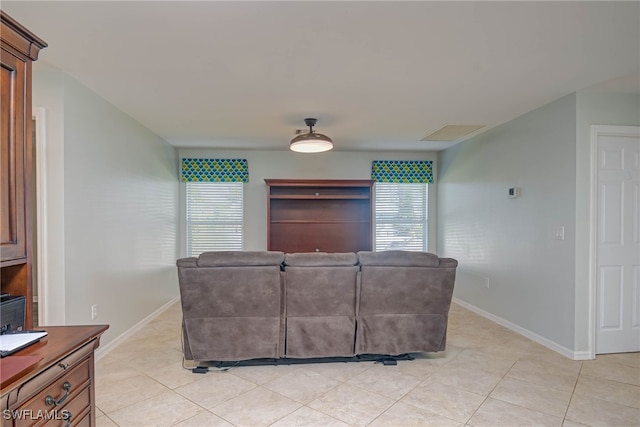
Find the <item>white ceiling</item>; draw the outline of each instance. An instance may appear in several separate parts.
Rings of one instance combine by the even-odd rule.
[[[565,95],[613,79],[601,87],[640,93],[640,2],[366,2],[324,1],[314,2],[122,1],[18,2],[2,0],[2,8],[49,44],[38,60],[59,67],[175,146],[245,149],[286,149],[296,129],[303,129],[305,116],[319,119],[315,130],[333,137],[336,150],[440,150],[453,143],[427,142],[419,140],[446,124],[486,125],[486,130]]]

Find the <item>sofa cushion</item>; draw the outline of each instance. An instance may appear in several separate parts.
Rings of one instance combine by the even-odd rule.
[[[422,314],[433,313],[446,315],[449,309],[454,287],[454,270],[446,268],[436,268],[388,266],[363,266],[361,274],[361,287],[359,305],[359,312],[364,315],[403,314]]]
[[[364,251],[358,252],[358,257],[360,264],[364,266],[368,265],[377,266],[401,266],[424,267],[439,267],[439,259],[437,255],[430,253],[395,250],[387,251],[376,252]]]
[[[217,252],[207,252],[200,254],[197,260],[197,267],[215,267],[238,266],[267,266],[280,265],[284,260],[284,253],[275,251],[221,251]]]
[[[354,348],[356,328],[355,316],[304,316],[300,317],[288,316],[287,323],[286,356],[292,358],[341,357],[349,357],[354,356]]]
[[[184,344],[189,346],[184,356],[190,355],[189,360],[202,361],[234,361],[258,358],[276,358],[281,356],[280,342],[279,337],[281,320],[277,317],[244,317],[225,317],[221,318],[209,317],[190,318],[184,320],[184,332],[189,338]]]
[[[300,253],[286,254],[284,262],[286,266],[307,267],[336,266],[356,266],[358,261],[356,253],[335,253],[313,252],[307,253]]]
[[[287,266],[285,271],[287,316],[356,316],[358,271],[358,266],[316,267],[305,267]]]
[[[279,266],[231,266],[216,268],[181,268],[178,272],[180,284],[180,292],[184,318],[215,317],[238,317],[242,316],[269,317],[277,317],[281,316],[282,294],[282,276]]]
[[[427,314],[392,314],[361,316],[358,320],[358,324],[356,348],[356,354],[384,354],[397,355],[407,353],[444,351],[446,347],[446,332],[448,319],[446,315],[426,313]]]

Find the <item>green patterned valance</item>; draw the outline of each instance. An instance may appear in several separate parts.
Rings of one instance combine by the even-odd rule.
[[[433,173],[432,165],[433,161],[388,160],[372,161],[371,177],[375,182],[394,183],[433,183]]]
[[[198,158],[184,158],[182,161],[182,182],[248,182],[249,178],[248,164],[246,159],[220,159]]]

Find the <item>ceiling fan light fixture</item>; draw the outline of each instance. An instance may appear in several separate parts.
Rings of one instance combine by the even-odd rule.
[[[309,133],[302,133],[294,137],[290,142],[290,149],[295,152],[306,153],[316,153],[328,151],[333,148],[333,142],[331,138],[323,134],[317,133],[313,131],[313,127],[318,120],[314,118],[305,118],[305,123],[309,128]]]

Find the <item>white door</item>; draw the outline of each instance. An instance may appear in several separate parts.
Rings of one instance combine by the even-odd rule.
[[[597,219],[596,314],[596,354],[640,351],[640,128],[624,127],[628,132],[599,132],[596,139],[597,171]]]

